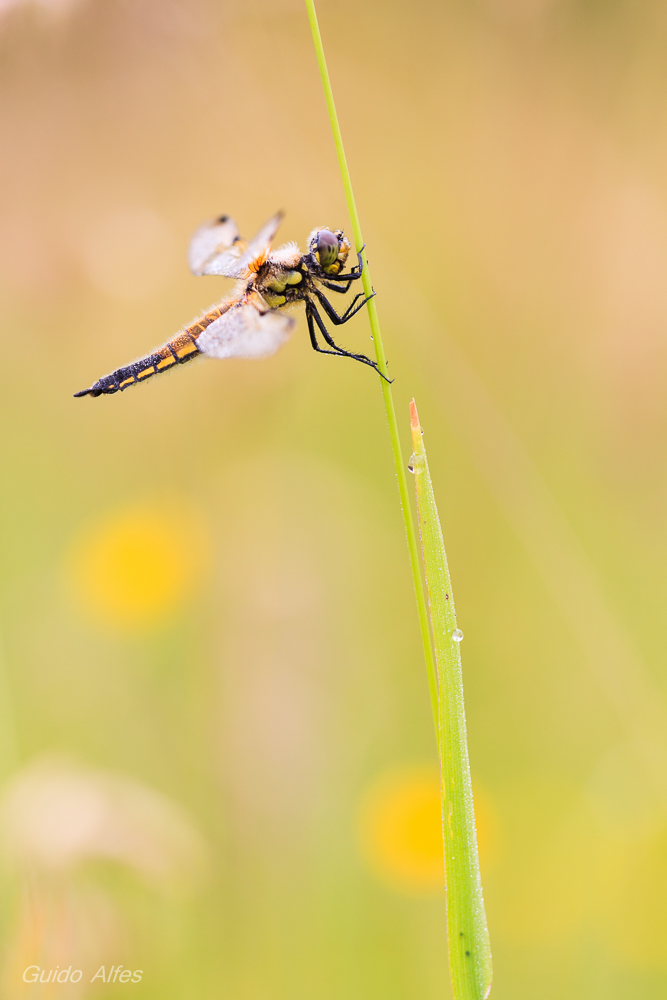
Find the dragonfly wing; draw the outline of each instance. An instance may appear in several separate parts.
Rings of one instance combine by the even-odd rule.
[[[191,240],[188,253],[188,261],[190,268],[195,275],[204,275],[209,274],[236,277],[235,271],[245,246],[240,239],[239,231],[233,219],[227,215],[205,223],[196,230]]]
[[[243,250],[238,262],[238,273],[234,276],[239,277],[249,269],[256,270],[260,264],[264,262],[270,252],[272,244],[283,217],[283,212],[278,212],[265,224]]]
[[[245,303],[234,306],[207,327],[197,339],[197,348],[203,353],[214,358],[258,358],[273,354],[288,338],[296,323],[295,318],[275,310],[261,311],[253,304]]]
[[[272,243],[284,214],[278,212],[264,225],[253,239],[248,243],[241,240],[235,223],[230,217],[224,216],[206,223],[197,230],[193,236],[189,251],[189,265],[195,275],[218,275],[233,278],[240,278],[250,270],[257,270],[260,264],[268,257]]]

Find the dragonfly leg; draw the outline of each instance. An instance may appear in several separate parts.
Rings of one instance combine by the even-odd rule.
[[[325,296],[318,289],[314,289],[318,299],[328,316],[335,325],[340,325],[345,323],[361,310],[366,303],[376,295],[374,291],[370,296],[363,298],[362,302],[356,305],[358,299],[362,297],[362,293],[356,296],[342,315],[339,315]]]
[[[387,382],[391,381],[380,372],[376,362],[363,355],[347,351],[335,343],[328,331],[315,305],[310,299],[306,301],[306,312],[311,343],[314,349],[319,352],[344,357],[348,357],[374,368]],[[318,343],[315,328],[315,323],[325,341],[333,350],[322,348]]]

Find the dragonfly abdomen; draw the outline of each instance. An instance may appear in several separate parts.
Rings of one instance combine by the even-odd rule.
[[[176,365],[192,360],[200,353],[196,341],[198,336],[227,309],[226,305],[213,308],[155,352],[117,370],[95,382],[90,388],[73,394],[77,397],[88,395],[95,397],[105,394],[112,394],[126,389]]]

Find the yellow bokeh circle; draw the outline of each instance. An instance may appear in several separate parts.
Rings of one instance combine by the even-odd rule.
[[[117,511],[87,528],[74,540],[67,562],[68,587],[80,609],[97,621],[120,628],[148,627],[162,621],[171,614],[179,614],[181,604],[187,603],[205,568],[203,527],[191,511],[175,506],[169,509],[145,506]]]
[[[359,837],[362,853],[368,865],[380,879],[394,888],[412,894],[429,894],[444,891],[444,874],[440,782],[438,771],[428,766],[393,768],[379,777],[363,795],[359,813]],[[481,814],[477,805],[477,823],[482,849],[488,839],[487,822],[479,823],[486,811]]]

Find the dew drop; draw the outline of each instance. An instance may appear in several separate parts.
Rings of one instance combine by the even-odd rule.
[[[407,467],[410,472],[414,474],[417,471],[421,471],[424,467],[425,463],[424,458],[420,455],[413,453],[410,457]]]
[[[457,642],[461,642],[464,637],[463,632],[458,628],[452,631],[451,637],[453,641]]]

